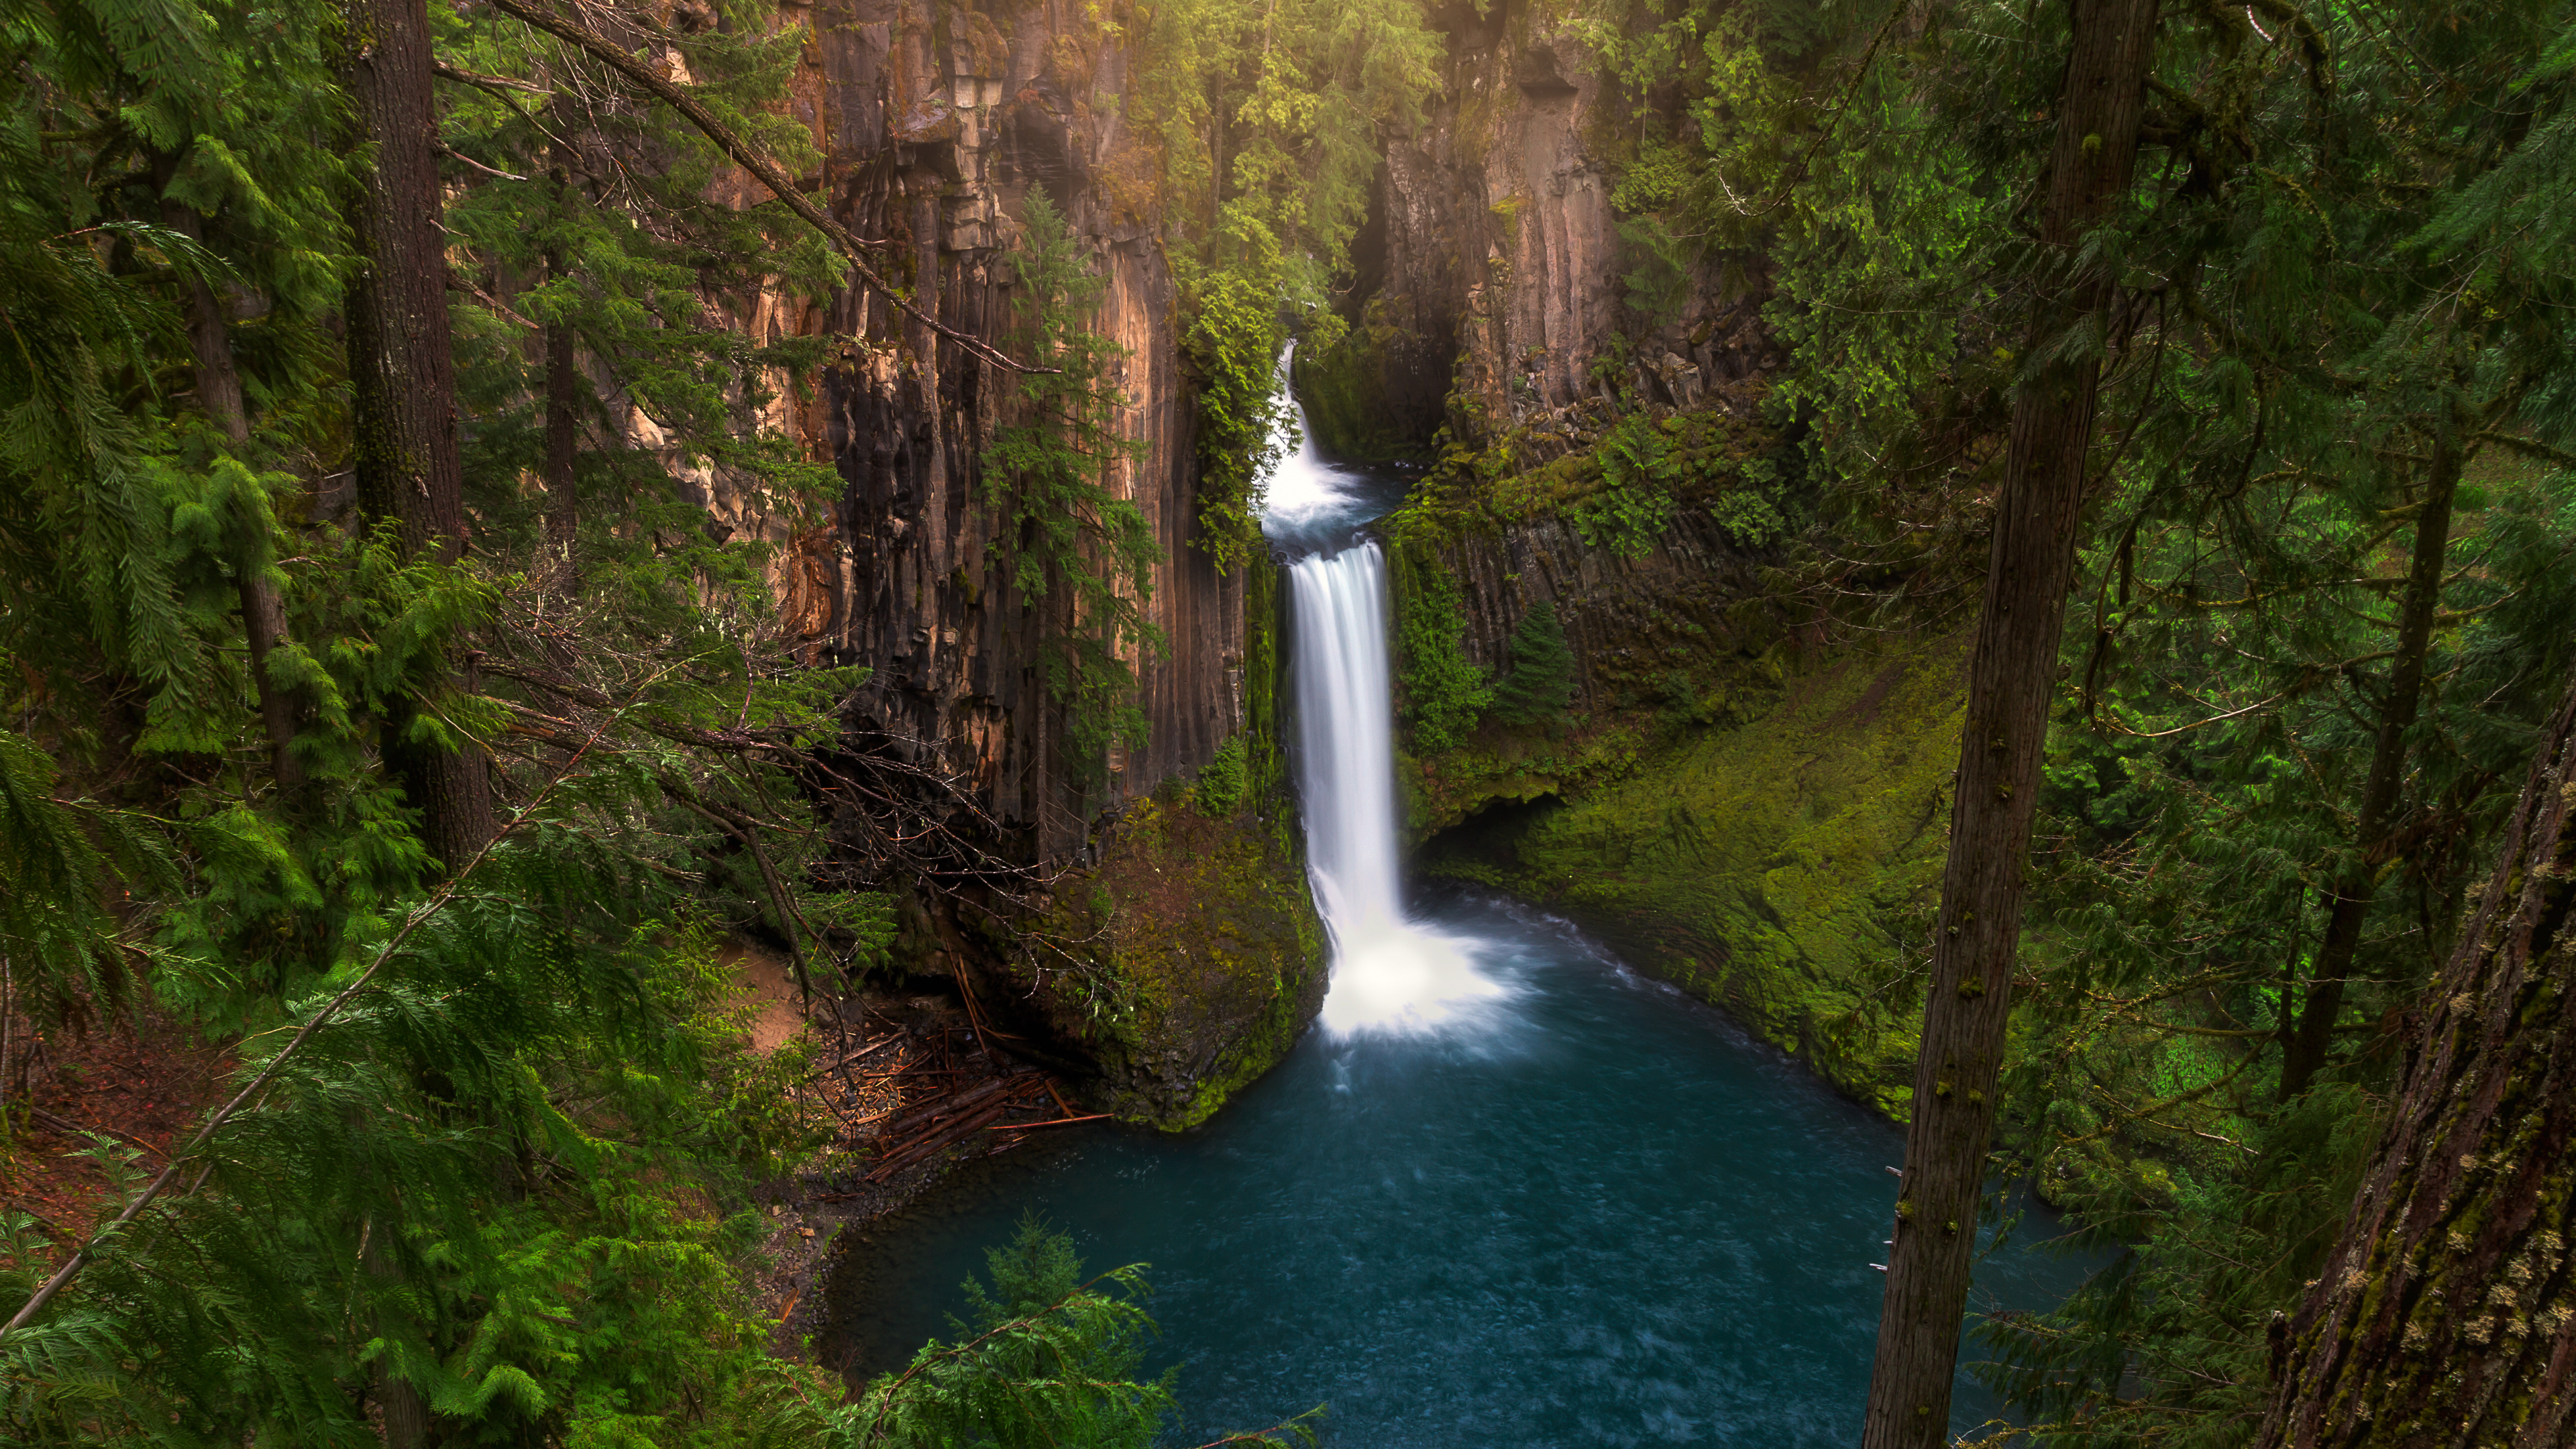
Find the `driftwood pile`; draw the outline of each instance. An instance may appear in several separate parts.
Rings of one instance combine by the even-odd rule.
[[[1015,1147],[1031,1129],[1106,1120],[1110,1114],[1079,1112],[1050,1073],[1018,1063],[993,1046],[972,1011],[961,1024],[907,1027],[886,1018],[882,1035],[862,1036],[867,1012],[817,1066],[812,1085],[840,1125],[839,1157],[851,1165],[836,1173],[819,1196],[826,1200],[853,1199],[911,1169],[962,1147],[968,1156],[981,1156]]]

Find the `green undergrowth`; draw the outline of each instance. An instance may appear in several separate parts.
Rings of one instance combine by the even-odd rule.
[[[1596,403],[1597,426],[1576,434],[1574,450],[1547,456],[1564,445],[1522,430],[1508,433],[1486,448],[1474,449],[1443,436],[1436,462],[1389,526],[1418,535],[1501,526],[1557,515],[1576,523],[1591,544],[1633,555],[1652,543],[1627,522],[1681,507],[1707,507],[1742,547],[1759,547],[1776,540],[1787,526],[1783,480],[1794,472],[1794,448],[1757,417],[1712,408],[1683,412],[1638,408],[1619,415]]]
[[[1869,649],[1820,650],[1800,644],[1762,589],[1762,564],[1801,511],[1785,443],[1756,418],[1723,411],[1611,413],[1605,404],[1564,456],[1528,462],[1534,438],[1510,435],[1481,452],[1453,446],[1385,527],[1395,605],[1407,820],[1426,872],[1491,888],[1571,914],[1637,965],[1721,1006],[1859,1100],[1900,1118],[1909,1106],[1928,927],[1947,841],[1947,790],[1958,747],[1965,639],[1894,636]],[[1496,672],[1470,662],[1468,633],[1534,635],[1536,598],[1472,600],[1466,582],[1535,556],[1553,557],[1554,609],[1585,642],[1582,695],[1561,710],[1504,709]],[[1710,568],[1651,553],[1667,522],[1704,509],[1741,565]]]
[[[1503,774],[1496,749],[1456,751],[1416,764],[1423,795],[1456,810],[1469,803],[1532,802],[1519,809],[1493,810],[1432,842],[1425,870],[1561,909],[1607,939],[1628,961],[1726,1008],[1774,1044],[1800,1055],[1844,1091],[1896,1117],[1906,1113],[1917,1032],[1922,941],[1946,846],[1947,782],[1956,760],[1964,641],[1952,638],[1824,659],[1770,684],[1750,679],[1708,724],[1672,720],[1660,731],[1631,712],[1553,750],[1533,744],[1520,774]]]

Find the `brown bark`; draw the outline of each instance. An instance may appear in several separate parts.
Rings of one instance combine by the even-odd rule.
[[[2576,1441],[2576,1269],[2567,1250],[2576,1222],[2576,942],[2564,928],[2576,899],[2576,680],[2544,733],[2495,869],[2429,999],[2402,1073],[2400,1094],[2341,1238],[2295,1319],[2276,1396],[2256,1441],[2260,1449],[2475,1445],[2535,1449]]]
[[[2375,888],[2376,871],[2388,860],[2389,840],[2408,760],[2406,737],[2419,713],[2424,673],[2438,608],[2454,499],[2464,460],[2456,441],[2446,429],[2434,441],[2424,495],[2420,503],[2394,658],[2354,829],[2355,862],[2333,888],[2327,927],[2297,1023],[2288,1040],[2278,1097],[2285,1102],[2303,1093],[2325,1061]]]
[[[380,1362],[373,1376],[372,1390],[382,1413],[383,1438],[388,1449],[428,1449],[438,1441],[438,1423],[423,1395],[411,1382],[388,1371]],[[390,1290],[398,1288],[406,1277],[394,1254],[378,1238],[378,1228],[389,1234],[399,1229],[390,1217],[370,1224],[362,1235],[360,1256],[364,1270]]]
[[[441,197],[429,27],[424,0],[346,0],[341,81],[375,157],[348,212],[359,265],[345,297],[358,502],[371,521],[393,520],[407,554],[449,564],[461,557],[466,532],[457,436],[458,418],[446,299],[448,269],[438,221]],[[477,748],[441,749],[406,739],[410,719],[387,721],[383,754],[424,816],[425,843],[448,870],[459,867],[493,832],[493,806],[484,758]]]
[[[2066,596],[2071,583],[2100,375],[2098,354],[2046,364],[2017,391],[1969,689],[1948,859],[1872,1383],[1863,1429],[1865,1449],[1928,1449],[1945,1443],[1958,1343],[1965,1309],[2022,913],[2023,883]],[[2128,189],[2137,150],[2157,0],[2077,0],[2039,240],[2065,259]],[[2033,300],[2031,339],[2034,353],[2107,310],[2111,282],[2099,275],[2078,278]]]

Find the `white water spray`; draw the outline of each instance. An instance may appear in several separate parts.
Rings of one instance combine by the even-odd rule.
[[[1412,1031],[1442,1025],[1471,1004],[1501,996],[1504,989],[1478,972],[1462,940],[1412,922],[1404,912],[1394,796],[1394,767],[1384,557],[1373,541],[1329,551],[1318,548],[1290,567],[1299,759],[1311,882],[1334,949],[1331,983],[1321,1016],[1328,1030],[1343,1035],[1365,1030]],[[1277,540],[1313,544],[1360,521],[1361,504],[1349,475],[1320,459],[1309,437],[1269,477],[1264,526]]]

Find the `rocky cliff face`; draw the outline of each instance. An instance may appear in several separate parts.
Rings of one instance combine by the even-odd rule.
[[[1104,777],[1066,747],[1067,713],[1043,675],[1049,643],[1073,627],[1066,591],[1035,598],[1012,586],[1014,538],[986,457],[997,430],[1028,417],[1017,377],[973,357],[874,291],[850,290],[809,309],[766,297],[735,324],[758,337],[829,335],[834,359],[816,378],[777,377],[769,422],[833,464],[843,488],[826,526],[799,531],[721,468],[682,473],[718,525],[780,545],[772,582],[790,647],[806,663],[865,666],[873,673],[850,713],[854,743],[932,763],[956,778],[989,823],[985,845],[1054,879],[1050,900],[1094,904],[1121,924],[1114,950],[1058,951],[1038,970],[991,915],[965,921],[912,902],[901,952],[913,970],[952,974],[1073,1067],[1088,1065],[1120,1109],[1171,1123],[1206,1113],[1230,1086],[1268,1068],[1313,1013],[1322,980],[1322,942],[1294,852],[1294,830],[1223,827],[1226,898],[1181,903],[1238,926],[1224,944],[1224,988],[1197,1002],[1171,985],[1207,968],[1207,949],[1136,882],[1151,879],[1157,812],[1143,800],[1207,765],[1269,691],[1246,669],[1273,670],[1266,561],[1222,576],[1198,544],[1196,405],[1177,345],[1177,293],[1159,245],[1151,157],[1139,154],[1116,109],[1094,101],[1126,92],[1131,58],[1076,7],[979,8],[962,0],[828,0],[781,10],[811,36],[787,104],[824,152],[820,183],[838,220],[894,257],[884,271],[932,318],[1018,354],[1014,257],[1033,194],[1048,196],[1105,286],[1089,327],[1119,348],[1116,429],[1138,447],[1111,465],[1110,490],[1139,508],[1159,545],[1142,608],[1165,644],[1134,665],[1148,730],[1110,746]],[[733,204],[766,199],[748,177],[735,177]],[[1279,804],[1265,797],[1239,808],[1279,820]],[[1044,934],[1043,905],[1025,928]]]
[[[1652,250],[1623,237],[1613,197],[1637,124],[1570,22],[1541,4],[1445,10],[1446,85],[1419,132],[1391,144],[1339,345],[1299,359],[1310,415],[1327,450],[1430,464],[1408,507],[1385,524],[1405,664],[1399,692],[1465,699],[1459,680],[1507,673],[1514,630],[1540,600],[1553,604],[1573,656],[1573,703],[1560,717],[1416,728],[1401,770],[1424,869],[1546,904],[1601,934],[1630,961],[1732,1011],[1862,1100],[1901,1115],[1913,1045],[1902,984],[1916,968],[1945,829],[1947,771],[1957,756],[1957,640],[1830,641],[1811,606],[1773,597],[1763,576],[1801,511],[1798,451],[1763,423],[1764,380],[1785,362],[1760,320],[1769,285],[1759,256],[1713,256],[1655,282]]]
[[[1670,682],[1760,654],[1781,632],[1769,613],[1742,607],[1761,595],[1755,574],[1765,559],[1739,545],[1702,510],[1680,512],[1653,548],[1632,557],[1585,543],[1575,525],[1561,516],[1535,517],[1510,526],[1462,532],[1434,552],[1408,558],[1410,569],[1439,569],[1457,585],[1464,657],[1496,676],[1509,669],[1509,639],[1532,605],[1542,600],[1555,603],[1575,659],[1576,707],[1609,711],[1634,706],[1683,687]]]
[[[1064,714],[1039,677],[1044,642],[1070,625],[1062,602],[1023,596],[1006,579],[1010,550],[983,455],[997,428],[1022,416],[1014,375],[979,362],[872,291],[852,290],[810,309],[767,298],[737,325],[756,335],[830,335],[836,358],[817,378],[778,378],[773,419],[837,468],[845,489],[828,527],[798,533],[717,469],[694,478],[719,523],[784,545],[774,582],[794,648],[808,662],[865,665],[875,673],[858,707],[860,728],[957,770],[1024,859],[1062,863],[1081,853],[1096,817],[1207,761],[1243,724],[1244,580],[1221,575],[1197,547],[1195,408],[1176,343],[1175,290],[1157,241],[1150,180],[1115,110],[1094,110],[1092,98],[1121,92],[1129,59],[1078,12],[1035,5],[1004,14],[944,0],[833,0],[782,10],[812,34],[789,104],[824,149],[822,181],[837,219],[900,259],[887,273],[933,318],[1014,352],[1016,277],[1010,259],[1034,191],[1052,199],[1107,286],[1090,327],[1125,351],[1113,379],[1125,397],[1116,425],[1141,451],[1114,464],[1113,490],[1140,507],[1161,547],[1145,612],[1168,642],[1154,658],[1135,660],[1150,730],[1111,749],[1105,787],[1086,790],[1063,745]],[[740,203],[764,199],[754,183],[739,177]]]
[[[1634,124],[1567,16],[1542,5],[1457,6],[1439,12],[1449,44],[1443,88],[1417,133],[1391,142],[1370,223],[1358,242],[1358,276],[1349,299],[1352,339],[1305,370],[1325,446],[1357,456],[1417,456],[1444,423],[1458,443],[1478,448],[1516,431],[1525,456],[1541,459],[1568,451],[1603,418],[1614,390],[1671,406],[1693,406],[1713,387],[1754,376],[1775,360],[1758,314],[1765,295],[1758,257],[1711,257],[1680,281],[1676,310],[1660,317],[1632,306],[1627,275],[1650,263],[1622,239],[1612,202],[1613,166],[1634,145]]]

